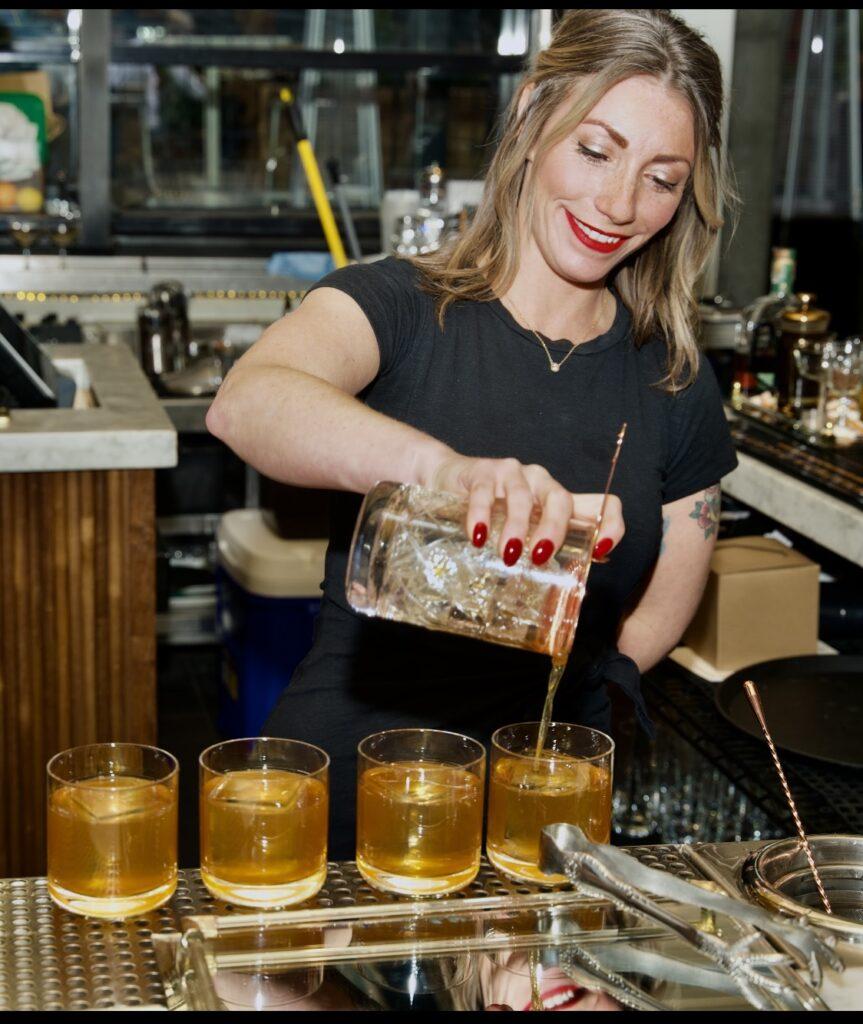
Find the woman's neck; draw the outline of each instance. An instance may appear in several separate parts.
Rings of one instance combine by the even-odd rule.
[[[525,253],[511,286],[499,298],[521,324],[553,340],[565,338],[577,345],[608,331],[614,319],[615,303],[603,280],[590,285],[575,284],[556,274],[539,254]]]

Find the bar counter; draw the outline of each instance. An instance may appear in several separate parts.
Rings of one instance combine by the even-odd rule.
[[[13,409],[0,423],[0,709],[3,720],[2,778],[8,780],[0,810],[0,875],[36,874],[44,870],[45,766],[52,754],[72,746],[101,741],[156,742],[155,469],[177,464],[176,432],[127,346],[87,344],[45,346],[60,368],[74,376],[81,392],[92,395],[95,407],[64,409]]]
[[[745,1009],[748,1005],[727,977],[715,989],[671,980],[681,963],[701,963],[699,955],[654,924],[589,897],[505,881],[484,862],[477,879],[456,897],[419,904],[380,895],[365,885],[353,862],[330,863],[327,882],[317,897],[296,908],[294,930],[281,919],[278,928],[263,929],[268,915],[245,911],[251,930],[235,932],[238,910],[210,897],[196,870],[181,871],[176,894],[165,907],[130,921],[111,923],[70,915],[52,905],[44,878],[0,880],[0,1010],[145,1008],[158,1009],[278,1008],[283,1009],[480,1009],[492,1002],[513,1004],[531,999],[527,963],[531,950],[552,973],[566,948],[614,943],[673,958],[658,965],[646,987],[665,1007],[681,1009]],[[763,843],[631,847],[626,851],[646,866],[735,895],[742,894],[741,866]],[[717,922],[698,908],[673,904],[674,912],[709,931]],[[567,975],[588,989],[592,986],[583,971]],[[230,942],[215,941],[224,922]],[[792,988],[796,973],[784,967]],[[544,983],[550,992],[553,972]]]
[[[811,443],[782,418],[752,409],[736,410],[727,405],[726,410],[739,460],[738,468],[722,480],[723,492],[821,545],[858,566],[863,567],[863,439],[845,447],[831,447]]]

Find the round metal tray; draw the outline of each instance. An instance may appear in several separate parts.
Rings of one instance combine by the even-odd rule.
[[[776,746],[782,749],[830,763],[863,769],[863,746],[859,739],[863,732],[863,656],[814,655],[780,659],[749,666],[726,678],[716,690],[716,708],[732,724],[761,741],[762,733],[743,689],[744,680],[751,679],[757,684],[767,722]]]
[[[798,838],[787,838],[767,844],[750,857],[744,866],[742,879],[749,893],[765,906],[796,916],[807,915],[813,924],[829,929],[851,942],[863,943],[863,837],[848,835],[825,835],[809,837],[814,859],[822,878],[834,914],[829,915],[823,910],[815,880]]]

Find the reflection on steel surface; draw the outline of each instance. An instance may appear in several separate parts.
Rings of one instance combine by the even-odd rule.
[[[813,986],[821,985],[822,963],[840,971],[843,964],[833,950],[835,937],[821,935],[803,921],[784,919],[726,895],[701,888],[638,863],[621,851],[608,846],[592,843],[577,826],[558,824],[543,829],[540,848],[542,869],[551,873],[565,873],[581,893],[599,898],[606,897],[621,909],[633,911],[669,928],[726,971],[752,1005],[763,1010],[774,1007],[767,995],[784,998],[789,995],[786,982],[773,974],[771,969],[790,965],[790,958],[782,954],[751,951],[761,937],[755,929],[730,945],[717,935],[696,928],[645,893],[684,904],[713,909],[779,939],[805,959]]]
[[[240,1003],[251,992],[273,1007],[300,997],[321,1001],[336,981],[362,1003],[366,985],[375,984],[377,995],[360,1008],[389,1005],[387,992],[436,991],[450,982],[455,986],[434,996],[458,1009],[505,1001],[515,987],[529,999],[527,976],[516,977],[535,948],[549,981],[568,975],[628,1006],[627,995],[567,952],[573,945],[588,951],[606,977],[620,974],[629,985],[651,986],[645,997],[671,1006],[741,1008],[746,1004],[728,977],[666,927],[572,891],[516,884],[498,876],[485,860],[477,879],[463,892],[444,900],[417,902],[389,897],[369,889],[352,862],[330,863],[327,882],[316,898],[284,914],[249,914],[213,898],[201,882],[198,870],[180,870],[176,894],[166,906],[125,923],[98,922],[59,911],[49,899],[45,879],[0,879],[0,1009],[174,1008],[212,1005],[213,992],[221,1002]],[[695,881],[716,874],[720,857],[728,891],[737,891],[739,867],[753,849],[750,843],[724,846],[645,846],[617,852],[654,875]],[[250,951],[288,957],[287,970],[257,975],[242,966]],[[796,1004],[819,1005],[817,998],[787,968],[789,992],[796,993]],[[464,989],[493,974],[493,982],[471,995],[478,1001],[467,1006],[454,1006]],[[695,905],[674,905],[675,913],[696,929],[701,911]],[[734,921],[716,912],[717,926],[727,938],[746,934]],[[200,938],[186,929],[185,950],[181,947],[186,919],[201,922]],[[279,916],[295,923],[278,928],[270,925]],[[322,990],[315,995],[316,985],[327,973]],[[291,980],[290,1000],[281,989]],[[500,978],[517,979],[509,989]],[[194,1001],[185,983],[191,977]]]
[[[854,835],[810,835],[811,848],[833,907],[833,914],[829,917],[820,910],[818,893],[799,842],[792,837],[766,844],[747,859],[742,872],[742,883],[746,890],[764,905],[797,916],[806,915],[813,924],[825,928],[847,941],[863,946],[863,837]]]

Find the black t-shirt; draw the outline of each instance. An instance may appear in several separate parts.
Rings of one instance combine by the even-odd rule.
[[[667,350],[659,339],[636,348],[631,338],[629,314],[620,299],[610,331],[578,346],[557,373],[551,373],[546,355],[536,338],[520,326],[499,301],[456,303],[448,309],[442,330],[437,322],[434,298],[419,287],[419,271],[407,261],[390,258],[372,264],[351,266],[332,273],[314,286],[339,288],[355,300],[370,321],[380,349],[380,373],[359,397],[370,407],[436,437],[463,455],[515,459],[542,465],[570,491],[587,493],[603,491],[620,424],[629,423],[612,489],[621,499],[627,532],[608,564],[593,566],[579,632],[599,628],[603,643],[615,634],[621,610],[646,577],[657,556],[662,532],[662,505],[713,486],[737,463],[715,378],[705,359],[692,386],[674,395],[657,385],[667,371]],[[324,586],[326,596],[347,610],[344,585],[347,552],[361,497],[338,494]],[[548,344],[557,363],[571,348],[569,341]]]

